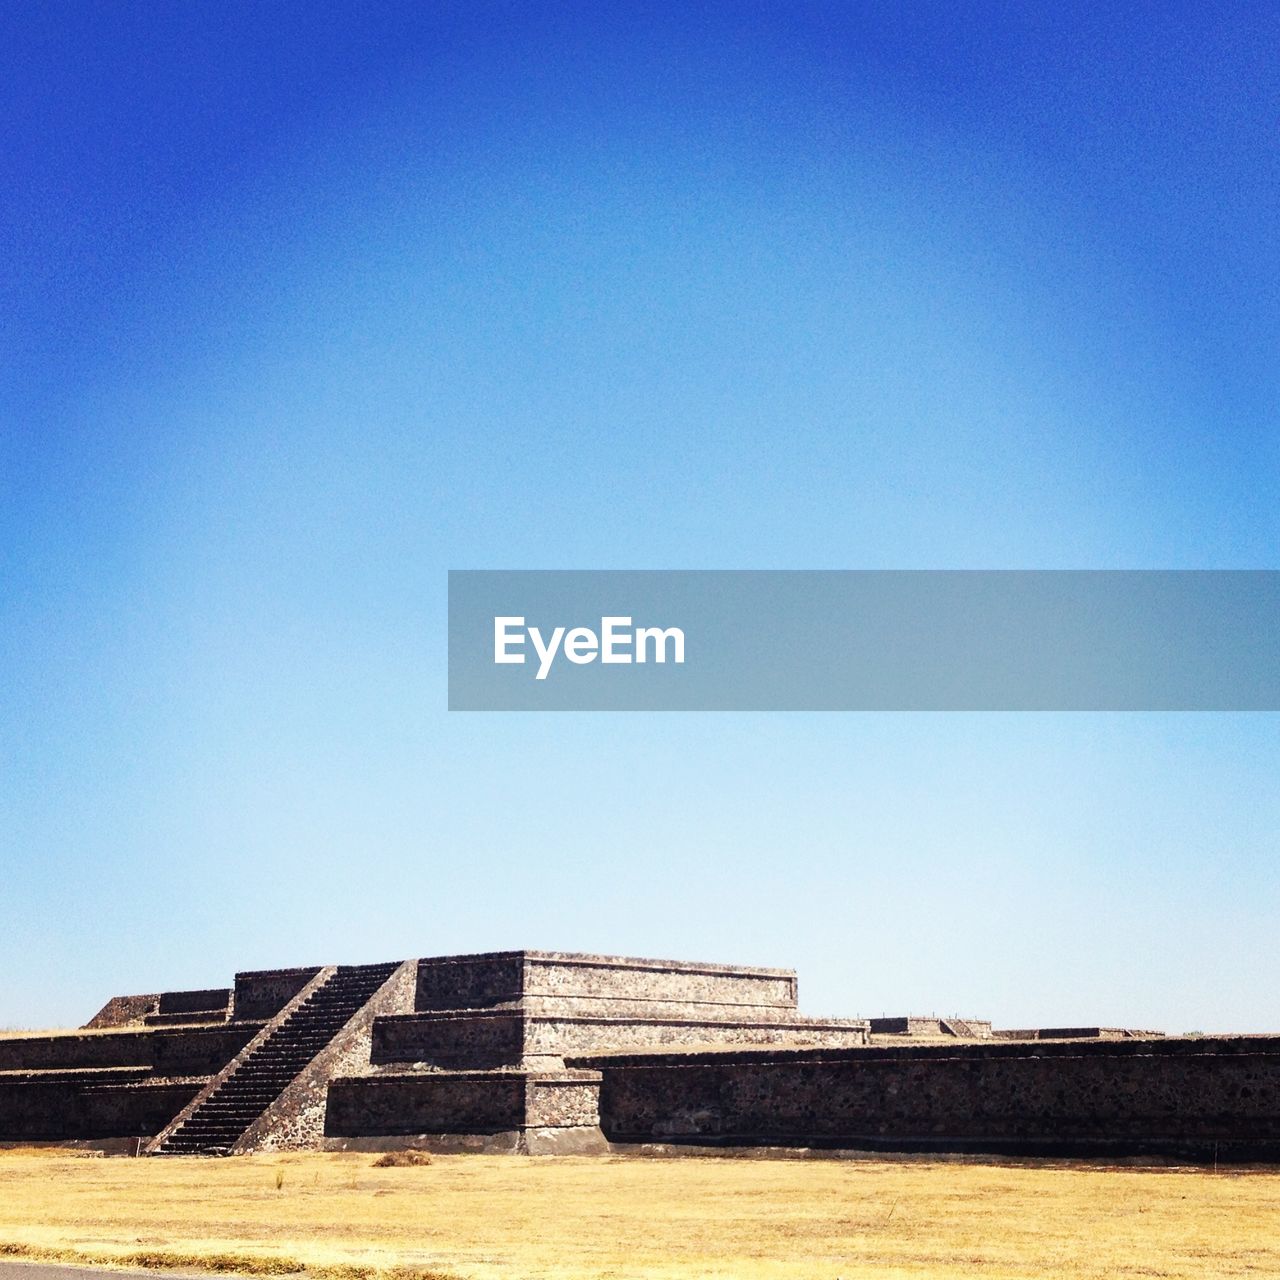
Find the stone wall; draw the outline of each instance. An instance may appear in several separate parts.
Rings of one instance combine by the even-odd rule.
[[[526,1089],[526,1126],[543,1128],[598,1127],[599,1121],[598,1103],[600,1080],[599,1072],[565,1070],[561,1072],[528,1077]]]
[[[927,1038],[956,1037],[960,1038],[989,1039],[993,1035],[991,1021],[986,1019],[906,1016],[870,1018],[870,1030],[873,1035],[896,1035]]]
[[[598,1072],[568,1071],[535,1075],[518,1071],[391,1072],[361,1079],[337,1079],[330,1084],[324,1133],[330,1140],[375,1139],[393,1136],[427,1138],[437,1135],[518,1133],[528,1128],[576,1128],[597,1126]]]
[[[1280,1158],[1280,1036],[1203,1039],[1111,1040],[1027,1044],[995,1043],[838,1050],[735,1051],[676,1054],[595,1055],[572,1060],[574,1066],[601,1070],[600,1119],[606,1136],[616,1142],[1018,1152],[1033,1154],[1173,1154],[1198,1159]]]
[[[933,1017],[886,1017],[870,1018],[870,1030],[872,1034],[923,1035],[941,1035],[942,1030],[938,1019]]]
[[[423,959],[419,961],[416,1008],[421,1011],[480,1008],[517,1001],[527,996],[590,1000],[596,999],[657,1000],[686,1005],[704,1003],[790,1008],[796,1005],[796,981],[793,971],[551,952],[516,951]]]
[[[749,1022],[731,1022],[724,1020],[565,1017],[527,1019],[525,1054],[530,1057],[560,1057],[604,1048],[621,1049],[659,1046],[713,1044],[736,1045],[863,1045],[867,1043],[866,1023],[860,1020],[757,1020]]]
[[[448,1135],[467,1149],[585,1151],[604,1134],[622,1149],[647,1143],[1060,1153],[1166,1152],[1231,1159],[1280,1154],[1280,1037],[1162,1039],[1103,1027],[1049,1028],[993,1040],[987,1022],[909,1018],[875,1020],[884,1042],[869,1045],[869,1024],[861,1020],[814,1020],[799,1015],[792,971],[549,952],[513,951],[406,961],[282,1091],[236,1142],[235,1151],[368,1143],[428,1145]],[[151,1136],[164,1131],[210,1079],[223,1075],[254,1038],[329,970],[311,967],[240,972],[232,992],[222,989],[114,998],[94,1020],[121,1029],[0,1040],[0,1140],[86,1140]]]
[[[157,1011],[160,998],[160,993],[114,996],[83,1026],[85,1030],[113,1029],[141,1024],[146,1016]]]
[[[152,1059],[152,1038],[156,1032],[137,1030],[124,1030],[82,1034],[64,1034],[0,1039],[0,1071],[17,1071],[98,1067],[141,1066],[150,1067]]]
[[[327,1138],[374,1137],[396,1135],[428,1135],[438,1133],[495,1133],[523,1128],[525,1113],[525,1075],[514,1072],[456,1072],[435,1074],[426,1072],[388,1075],[358,1079],[335,1079],[329,1086],[324,1131]]]
[[[794,971],[605,956],[534,952],[525,954],[525,994],[566,997],[606,997],[612,999],[677,1001],[692,1005],[713,1004],[739,1004],[794,1009],[797,1001],[797,983]]]
[[[419,1063],[446,1068],[481,1068],[520,1064],[524,1050],[524,1018],[519,1010],[485,1010],[462,1013],[416,1014],[378,1018],[373,1026],[370,1059],[374,1065]]]
[[[409,1144],[456,1150],[455,1137],[469,1149],[539,1151],[603,1150],[597,1111],[598,1073],[566,1070],[565,1055],[603,1048],[724,1044],[866,1044],[865,1020],[811,1020],[796,1011],[796,978],[791,971],[549,952],[516,951],[418,960],[414,1012],[374,1020],[367,1067],[363,1076],[332,1081],[325,1130],[327,1145],[385,1144],[400,1136]]]
[[[168,1076],[210,1075],[221,1068],[256,1031],[258,1024],[246,1024],[155,1030],[127,1030],[82,1034],[51,1035],[0,1040],[0,1071],[19,1071],[140,1066],[150,1068],[154,1074]]]
[[[159,996],[158,1014],[177,1014],[199,1012],[226,1011],[230,1003],[232,992],[230,988],[165,992]]]
[[[569,1016],[683,1020],[736,1022],[763,1019],[772,1021],[799,1020],[801,1016],[795,1006],[730,1002],[650,999],[628,999],[623,996],[527,994],[518,1001],[519,1008],[530,1014],[550,1017]],[[514,1003],[497,1007],[516,1007]]]
[[[158,1131],[186,1104],[199,1088],[199,1082],[147,1082],[113,1085],[87,1085],[73,1081],[49,1081],[14,1083],[0,1081],[0,1140],[91,1140],[130,1137],[149,1137]]]
[[[1004,1040],[1128,1039],[1144,1039],[1163,1038],[1164,1033],[1157,1031],[1095,1026],[1081,1027],[1067,1027],[1020,1029],[998,1029],[992,1032],[994,1038]]]
[[[414,1009],[425,1011],[443,1009],[482,1008],[518,1001],[523,993],[523,952],[509,952],[421,959],[418,963]]]
[[[733,1044],[866,1044],[866,1023],[859,1020],[816,1021],[795,1018],[730,1021],[722,1016],[713,1019],[620,1017],[569,1015],[532,1015],[521,1009],[487,1009],[379,1018],[374,1026],[370,1060],[375,1064],[418,1063],[444,1068],[480,1069],[508,1066],[562,1067],[564,1055],[594,1050],[668,1045]]]
[[[321,965],[296,968],[236,973],[232,1015],[235,1020],[268,1021],[282,1009],[320,972]]]
[[[252,1038],[262,1025],[253,1021],[240,1023],[157,1031],[152,1036],[152,1066],[155,1074],[163,1076],[210,1076],[221,1070]]]
[[[183,1028],[137,1029],[0,1039],[0,1140],[52,1141],[150,1137],[161,1130],[197,1093],[206,1078],[220,1070],[255,1033],[261,1024],[248,1022]]]

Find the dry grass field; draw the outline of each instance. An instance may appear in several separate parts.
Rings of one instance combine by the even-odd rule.
[[[99,1031],[89,1031],[81,1029],[70,1030],[65,1028],[33,1029],[2,1027],[0,1031],[0,1039],[20,1039],[51,1036],[91,1034],[99,1034]]]
[[[338,1280],[385,1275],[394,1280],[465,1277],[477,1280],[560,1280],[716,1277],[751,1280],[973,1276],[1007,1278],[1280,1276],[1280,1173],[981,1164],[914,1159],[804,1160],[437,1157],[426,1167],[377,1168],[371,1155],[300,1155],[213,1160],[100,1159],[65,1153],[0,1153],[0,1257],[90,1260],[278,1273],[297,1269]]]

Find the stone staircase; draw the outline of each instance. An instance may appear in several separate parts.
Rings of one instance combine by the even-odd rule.
[[[304,996],[270,1032],[256,1042],[228,1074],[224,1075],[153,1148],[153,1155],[229,1155],[234,1145],[397,970],[398,963],[359,966],[341,966]]]

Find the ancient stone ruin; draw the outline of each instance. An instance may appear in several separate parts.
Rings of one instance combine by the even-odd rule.
[[[514,951],[348,966],[241,972],[231,988],[115,997],[79,1032],[0,1038],[0,1142],[76,1142],[134,1154],[216,1156],[275,1150],[419,1148],[537,1153],[690,1149],[699,1146],[1012,1152],[1026,1154],[1169,1155],[1193,1159],[1274,1159],[1280,1151],[1280,1037],[1164,1038],[1156,1033],[1097,1027],[994,1030],[986,1020],[949,1018],[813,1019],[799,1014],[793,971],[536,951]]]

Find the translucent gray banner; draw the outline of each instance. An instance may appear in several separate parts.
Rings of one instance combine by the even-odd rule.
[[[822,710],[1232,711],[1280,709],[1280,571],[452,571],[449,576],[449,705],[452,710],[777,711]]]

